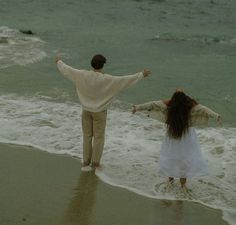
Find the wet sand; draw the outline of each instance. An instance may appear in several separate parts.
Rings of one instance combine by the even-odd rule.
[[[0,189],[0,225],[19,225],[23,224],[30,225],[191,225],[212,225],[226,225],[227,223],[222,220],[222,211],[211,209],[200,204],[182,201],[170,201],[150,199],[120,188],[113,187],[102,182],[92,172],[86,173],[80,173],[81,164],[79,160],[70,156],[50,154],[30,147],[5,144],[0,144],[0,178],[1,182]]]

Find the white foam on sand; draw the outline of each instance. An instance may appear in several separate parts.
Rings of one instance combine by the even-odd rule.
[[[116,186],[120,186],[145,196],[158,199],[181,199],[198,202],[211,207],[223,210],[223,218],[232,224],[236,219],[236,128],[223,127],[207,128],[197,129],[198,136],[203,149],[203,153],[209,165],[210,173],[207,177],[188,180],[189,193],[183,193],[180,188],[178,180],[176,180],[173,185],[167,185],[166,178],[162,178],[158,174],[157,168],[161,143],[165,132],[165,128],[163,124],[142,114],[133,115],[118,104],[109,109],[106,134],[106,142],[102,162],[103,166],[102,170],[95,172],[103,181]],[[77,103],[67,102],[63,103],[55,102],[49,97],[45,97],[41,96],[28,98],[24,97],[19,98],[13,95],[0,96],[0,128],[0,141],[6,143],[11,143],[29,145],[57,154],[67,154],[82,157],[81,106]]]
[[[40,38],[35,35],[29,35],[21,33],[19,30],[13,29],[5,26],[1,26],[0,29],[0,69],[16,65],[26,66],[25,65],[37,62],[41,60],[47,56],[46,52],[43,49],[43,45],[45,44]]]

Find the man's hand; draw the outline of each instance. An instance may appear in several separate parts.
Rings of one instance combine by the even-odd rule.
[[[56,64],[60,59],[61,61],[61,56],[58,54],[57,53],[55,60]]]
[[[150,75],[151,71],[147,69],[144,69],[143,72],[142,72],[144,77],[146,77]]]

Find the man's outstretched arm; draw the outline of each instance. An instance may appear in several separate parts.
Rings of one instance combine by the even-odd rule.
[[[150,75],[150,70],[144,69],[143,72],[140,72],[133,75],[119,76],[112,76],[113,83],[114,89],[117,89],[117,91],[121,91],[130,87],[137,83],[137,82],[143,78],[144,78]]]
[[[69,66],[64,63],[59,55],[57,55],[55,59],[55,61],[59,70],[63,76],[64,75],[67,78],[73,81],[75,81],[78,76],[80,73],[80,71],[74,68]]]

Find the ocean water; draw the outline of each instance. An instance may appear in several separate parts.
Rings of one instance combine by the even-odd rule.
[[[152,71],[152,75],[132,88],[120,94],[109,110],[106,137],[106,143],[102,162],[105,168],[96,174],[107,183],[125,188],[151,198],[164,199],[181,199],[197,202],[223,211],[223,218],[230,224],[235,224],[236,218],[236,96],[236,63],[236,1],[230,0],[144,0],[124,0],[120,2],[113,0],[96,0],[92,1],[80,0],[59,0],[55,1],[15,0],[6,1],[0,0],[0,128],[0,142],[30,145],[57,154],[67,154],[82,157],[81,108],[73,85],[59,74],[54,62],[56,53],[60,52],[65,62],[77,68],[90,68],[89,61],[94,54],[101,53],[107,57],[105,72],[116,75],[128,75],[149,67]],[[188,181],[189,193],[185,196],[179,189],[178,181],[171,187],[166,186],[166,179],[158,176],[157,168],[160,147],[165,131],[163,124],[141,113],[130,115],[131,104],[169,98],[177,87],[182,88],[190,95],[222,115],[223,127],[219,127],[212,121],[209,127],[196,128],[210,171],[210,176]],[[20,30],[32,30],[34,35],[23,34]]]

